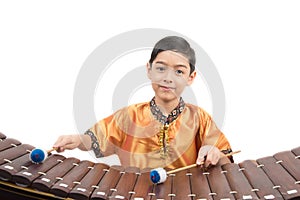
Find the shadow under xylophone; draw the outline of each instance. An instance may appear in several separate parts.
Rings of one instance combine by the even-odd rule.
[[[0,195],[1,199],[66,199],[123,199],[148,200],[169,199],[176,200],[229,199],[300,199],[300,147],[287,151],[277,153],[272,156],[262,158],[255,160],[247,160],[238,164],[234,163],[228,163],[221,166],[215,166],[204,172],[197,167],[171,174],[163,184],[152,184],[149,175],[150,169],[139,169],[135,167],[109,166],[102,163],[95,163],[88,161],[81,161],[74,157],[67,158],[58,154],[52,154],[41,164],[34,164],[29,159],[29,153],[34,147],[27,144],[22,144],[18,140],[7,138],[4,134],[0,133]]]

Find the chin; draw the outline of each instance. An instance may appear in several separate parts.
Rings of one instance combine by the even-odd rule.
[[[165,94],[161,94],[157,95],[158,98],[165,102],[170,102],[178,99],[178,97],[173,94],[169,94],[163,93]]]

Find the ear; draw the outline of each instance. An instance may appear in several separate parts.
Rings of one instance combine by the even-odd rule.
[[[193,82],[197,74],[196,71],[193,71],[189,76],[188,78],[187,85],[190,86]]]
[[[146,65],[147,75],[148,77],[151,81],[151,67],[149,62],[148,61]]]

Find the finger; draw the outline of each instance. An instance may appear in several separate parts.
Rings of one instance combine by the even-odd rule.
[[[213,152],[214,151],[210,151],[209,153],[208,151],[207,157],[205,163],[205,167],[207,167],[211,165],[214,165],[215,161],[215,156]]]
[[[210,166],[211,164],[212,166],[212,158],[213,160],[212,155],[213,154],[209,153],[208,154],[205,161],[204,165],[206,168]]]
[[[196,164],[199,165],[203,165],[205,162],[207,158],[207,155],[204,155],[202,158],[201,154],[200,154],[197,159]]]
[[[216,165],[218,162],[219,161],[215,158],[213,158],[210,162],[211,165]]]
[[[60,152],[65,151],[63,150],[70,148],[68,147],[72,146],[73,143],[72,138],[71,138],[68,136],[60,136],[53,146],[53,148],[59,149],[56,151]]]
[[[214,154],[212,159],[211,162],[212,165],[216,165],[218,162],[220,158],[219,154]]]
[[[74,143],[70,141],[68,141],[68,143],[61,142],[63,143],[56,145],[58,146],[53,146],[53,148],[55,148],[57,152],[62,152],[66,150],[67,149],[73,149],[77,147],[76,143]]]
[[[207,157],[207,152],[208,154],[207,150],[202,148],[202,149],[199,150],[198,157],[196,163],[196,164],[200,165],[204,163]]]
[[[63,145],[65,146],[62,148],[67,149],[71,150],[76,148],[78,146],[74,143],[69,143],[65,145]]]
[[[60,153],[63,152],[64,152],[64,148],[62,147],[54,147],[56,148],[56,152]]]
[[[60,136],[55,143],[54,142],[53,148],[59,148],[63,146],[64,144],[65,136]]]
[[[220,157],[219,154],[220,156],[219,152],[215,151],[210,151],[212,152],[209,152],[207,160],[209,164],[214,165],[216,165],[218,162]]]
[[[196,163],[198,165],[204,164],[203,163],[205,159],[203,158],[205,157],[202,157],[198,156]]]

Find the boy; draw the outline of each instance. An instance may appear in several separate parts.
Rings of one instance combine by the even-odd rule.
[[[225,159],[224,153],[230,153],[231,149],[230,145],[223,133],[217,128],[210,115],[197,106],[191,104],[185,103],[181,96],[185,87],[191,85],[196,77],[195,64],[196,60],[194,51],[186,40],[177,36],[170,36],[162,39],[156,43],[151,54],[151,58],[147,64],[147,75],[151,82],[155,95],[150,102],[134,104],[119,110],[112,115],[99,121],[83,135],[68,135],[60,136],[54,145],[58,152],[62,152],[66,149],[71,149],[78,148],[82,150],[93,150],[97,158],[117,153],[123,166],[135,166],[140,168],[144,168],[148,167],[152,168],[163,167],[172,169],[181,167],[196,163],[200,163],[205,160],[205,166],[211,165],[216,165],[221,157]]]

